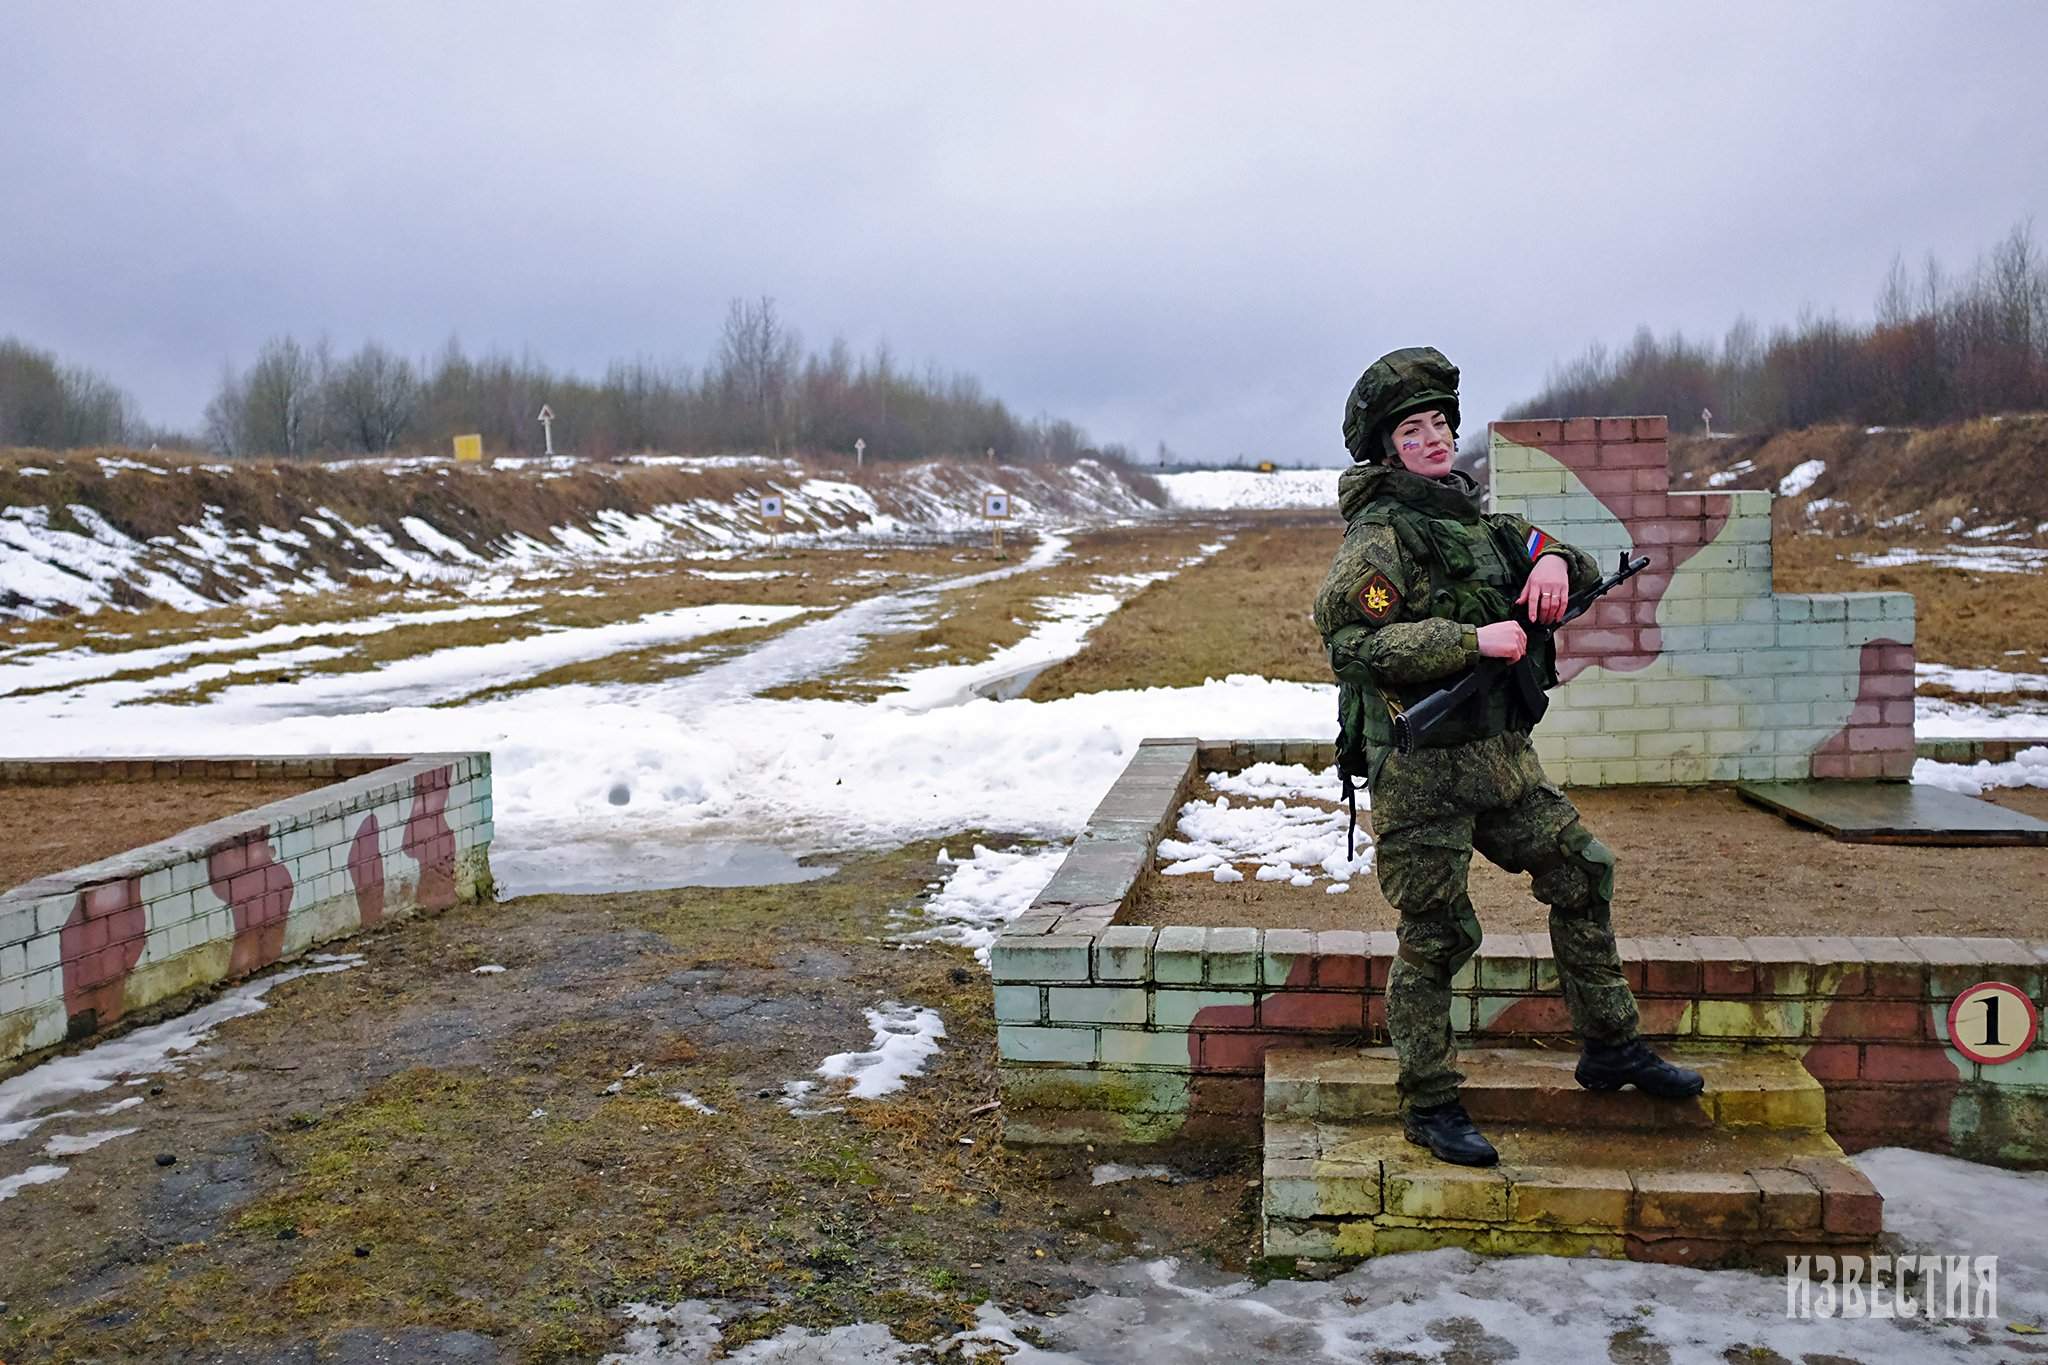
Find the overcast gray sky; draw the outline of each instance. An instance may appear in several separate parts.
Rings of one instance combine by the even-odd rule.
[[[1396,345],[1437,344],[1464,368],[1468,425],[1531,393],[1551,365],[1597,338],[1621,344],[1639,321],[1718,336],[1738,311],[1789,322],[1804,304],[1863,319],[1894,250],[1962,266],[2028,214],[2048,236],[2048,3],[1616,4],[1078,4],[98,4],[0,0],[0,329],[101,370],[136,394],[151,421],[195,425],[225,360],[244,364],[269,334],[326,335],[343,350],[370,336],[419,355],[458,335],[469,350],[520,349],[586,374],[634,353],[701,365],[732,295],[772,294],[809,343],[888,341],[901,359],[972,371],[1021,412],[1063,415],[1149,456],[1162,438],[1184,457],[1341,461],[1341,400],[1366,362]]]

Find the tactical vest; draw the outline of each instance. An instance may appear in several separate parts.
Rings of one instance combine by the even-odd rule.
[[[1405,556],[1428,576],[1427,613],[1477,627],[1510,618],[1515,598],[1531,566],[1522,542],[1506,524],[1436,515],[1392,497],[1376,498],[1356,519],[1392,528]],[[1451,682],[1444,677],[1413,684],[1374,686],[1339,682],[1339,768],[1354,775],[1366,775],[1375,756],[1393,744],[1391,708],[1404,709]],[[1467,701],[1424,737],[1421,747],[1449,747],[1500,734],[1511,728],[1527,732],[1534,723],[1504,673],[1500,683]],[[1554,645],[1547,640],[1529,651],[1540,682],[1546,688],[1555,684]]]

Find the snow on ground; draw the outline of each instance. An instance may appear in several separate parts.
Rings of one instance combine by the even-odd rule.
[[[976,843],[968,860],[955,862],[942,848],[938,865],[951,871],[942,886],[923,906],[919,919],[925,927],[897,936],[896,941],[905,943],[940,942],[970,947],[984,967],[988,964],[990,948],[1004,926],[1024,912],[1049,882],[1068,851],[1065,843],[1046,848],[991,850]]]
[[[1919,696],[1915,701],[1916,733],[1920,738],[2041,738],[2048,742],[2048,703],[2023,701],[2016,704],[1981,704]]]
[[[1327,878],[1331,894],[1347,890],[1351,879],[1369,872],[1374,861],[1370,838],[1362,828],[1356,836],[1354,856],[1345,852],[1348,811],[1288,802],[1339,800],[1339,779],[1334,766],[1317,773],[1304,766],[1261,763],[1233,775],[1217,774],[1210,781],[1222,794],[1209,801],[1192,801],[1183,805],[1174,835],[1160,841],[1158,855],[1168,863],[1160,869],[1162,875],[1208,875],[1220,882],[1243,880],[1245,864],[1256,864],[1255,879],[1306,887]],[[1362,808],[1369,804],[1362,790],[1358,798]]]
[[[1022,641],[997,651],[991,658],[974,664],[936,666],[908,671],[889,680],[900,689],[882,696],[881,705],[912,711],[926,711],[964,700],[978,689],[1014,676],[1028,677],[1078,652],[1091,631],[1124,603],[1124,594],[1100,592],[1075,594],[1047,599],[1038,604],[1047,614]]]
[[[1726,486],[1754,469],[1753,460],[1744,459],[1726,469],[1710,474],[1706,481],[1710,487],[1719,488]]]
[[[1934,786],[1976,797],[1991,788],[2048,787],[2048,744],[2022,749],[2012,760],[1998,763],[1983,761],[1967,765],[1920,759],[1914,765],[1912,780],[1915,784]]]
[[[868,536],[966,534],[985,530],[980,494],[1000,488],[1011,493],[1012,524],[1042,528],[1063,517],[1102,520],[1154,512],[1108,468],[1091,461],[1041,468],[935,464],[892,470],[878,489],[891,511],[867,487],[809,475],[794,461],[735,457],[720,459],[641,460],[684,468],[747,468],[760,474],[761,487],[739,499],[704,497],[655,506],[641,514],[601,509],[584,524],[553,526],[542,538],[512,533],[473,548],[424,518],[402,515],[390,525],[354,524],[329,507],[303,520],[332,547],[352,543],[382,566],[348,575],[369,582],[462,582],[490,571],[540,569],[595,560],[665,560],[695,548],[831,543]],[[234,601],[276,603],[283,595],[330,592],[337,582],[324,568],[304,564],[302,532],[230,526],[224,507],[206,505],[197,523],[144,541],[130,537],[83,503],[57,509],[36,505],[0,508],[0,603],[0,616],[38,617],[58,610],[101,611],[124,589],[180,610],[199,611]],[[784,527],[772,536],[758,518],[756,494],[773,492],[785,498]],[[449,466],[444,456],[382,463],[385,470]],[[569,476],[576,462],[558,460],[541,477]],[[144,468],[129,461],[101,461],[103,469]]]
[[[478,605],[415,611],[396,611],[352,621],[334,621],[272,627],[239,636],[221,636],[122,652],[102,652],[79,648],[52,654],[36,652],[26,662],[0,663],[0,698],[26,687],[44,688],[87,682],[119,672],[157,668],[208,654],[245,651],[304,640],[335,636],[356,637],[378,634],[399,627],[514,616],[536,610],[535,604]]]
[[[2048,674],[2005,671],[1997,669],[1963,669],[1935,663],[1920,662],[1915,665],[1916,682],[1944,687],[1955,691],[1991,694],[2035,692],[2048,694]]]
[[[877,1007],[863,1011],[874,1036],[869,1050],[834,1054],[823,1060],[815,1073],[830,1079],[847,1079],[853,1083],[844,1093],[850,1098],[875,1099],[903,1089],[908,1080],[922,1074],[926,1062],[939,1051],[939,1043],[946,1035],[941,1018],[935,1010],[885,1000]]]
[[[1823,460],[1813,459],[1801,463],[1788,472],[1780,481],[1777,488],[1778,496],[1791,497],[1802,494],[1813,485],[1825,471],[1826,465]]]
[[[1091,1171],[1091,1186],[1100,1186],[1135,1180],[1156,1180],[1168,1183],[1183,1183],[1190,1179],[1167,1166],[1158,1164],[1130,1165],[1115,1163],[1105,1163],[1094,1166]]]
[[[19,1141],[42,1127],[69,1118],[106,1116],[141,1106],[139,1095],[84,1110],[56,1107],[115,1087],[140,1085],[151,1075],[178,1070],[184,1056],[200,1046],[218,1024],[266,1009],[265,996],[278,985],[305,976],[347,971],[366,960],[358,955],[311,954],[305,963],[244,983],[182,1015],[120,1035],[75,1054],[53,1058],[0,1082],[0,1149]],[[88,1151],[104,1142],[141,1130],[129,1128],[52,1138],[43,1151],[52,1156]],[[28,1185],[59,1179],[69,1167],[41,1165],[0,1177],[0,1200]]]
[[[2038,1360],[2031,1341],[2005,1326],[2048,1321],[2048,1174],[2012,1172],[1905,1149],[1876,1149],[1852,1158],[1885,1195],[1887,1228],[1906,1254],[1997,1257],[1996,1313],[1977,1320],[1793,1315],[1784,1274],[1544,1256],[1485,1257],[1454,1249],[1381,1256],[1327,1280],[1275,1279],[1263,1284],[1171,1258],[1064,1267],[1095,1286],[1093,1292],[1043,1316],[983,1303],[975,1327],[928,1347],[902,1342],[880,1323],[853,1324],[821,1332],[792,1327],[724,1357],[754,1365],[866,1365],[953,1360],[1008,1360],[1014,1365],[1150,1365],[1157,1361],[1216,1363],[1282,1359],[1339,1362],[1386,1359],[1418,1362],[1651,1360],[1690,1365],[1759,1359],[1960,1365]],[[722,1323],[745,1313],[745,1306],[687,1301],[669,1306],[630,1304],[624,1353],[605,1357],[629,1365],[677,1365],[709,1361],[722,1340]]]
[[[1337,503],[1337,483],[1342,468],[1325,468],[1277,470],[1271,473],[1242,470],[1224,470],[1161,474],[1157,478],[1168,494],[1169,504],[1175,508],[1197,510],[1260,509],[1305,507],[1330,509],[1334,516]]]
[[[90,1151],[114,1139],[138,1132],[139,1128],[130,1127],[98,1130],[78,1135],[55,1135],[48,1140],[42,1150],[44,1156],[61,1157],[75,1155]]]
[[[975,827],[1070,839],[1144,737],[1167,732],[1243,739],[1319,733],[1332,727],[1333,688],[1236,675],[1192,688],[1097,693],[1045,703],[985,700],[970,693],[1017,662],[1007,655],[929,687],[910,675],[894,704],[760,698],[760,691],[827,671],[856,655],[865,637],[915,619],[940,591],[1036,570],[1065,553],[1065,539],[1049,534],[1027,559],[983,575],[883,594],[792,627],[742,654],[665,683],[558,687],[450,709],[432,701],[553,662],[717,626],[700,608],[592,631],[561,630],[495,646],[461,646],[370,672],[229,689],[197,705],[123,704],[85,689],[29,696],[0,694],[0,755],[81,755],[128,753],[491,751],[494,757],[495,865],[508,891],[680,884],[667,878],[711,843],[771,841],[790,852],[895,844]],[[41,655],[0,668],[17,689],[56,660]],[[105,672],[105,660],[72,659],[68,666],[90,677]],[[771,608],[724,608],[765,617]]]
[[[2048,548],[2023,545],[1997,544],[1966,545],[1951,543],[1937,550],[1895,547],[1881,554],[1854,554],[1849,557],[1852,562],[1868,567],[1889,567],[1920,565],[1985,572],[2036,573],[2048,568]]]

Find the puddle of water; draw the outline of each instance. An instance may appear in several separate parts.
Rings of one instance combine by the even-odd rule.
[[[787,850],[771,844],[737,840],[685,841],[675,843],[588,841],[568,846],[526,848],[500,840],[492,846],[492,869],[500,897],[545,893],[597,894],[691,886],[725,887],[798,883],[833,875],[836,866],[802,864]]]

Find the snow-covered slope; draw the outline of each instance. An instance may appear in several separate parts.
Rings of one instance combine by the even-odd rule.
[[[1159,475],[1158,481],[1167,491],[1170,506],[1178,509],[1201,510],[1307,508],[1336,508],[1339,467],[1261,472],[1238,470],[1200,471]]]
[[[1109,520],[1157,511],[1141,484],[1099,463],[995,467],[976,462],[873,466],[861,472],[785,459],[648,457],[619,464],[509,460],[483,467],[424,460],[179,465],[160,458],[73,456],[24,465],[0,461],[0,617],[160,605],[189,610],[331,591],[349,581],[454,578],[584,560],[660,558],[682,552],[742,551],[768,542],[760,498],[782,497],[782,540],[942,535],[981,531],[983,494],[999,490],[1010,495],[1010,524],[1028,527]]]

